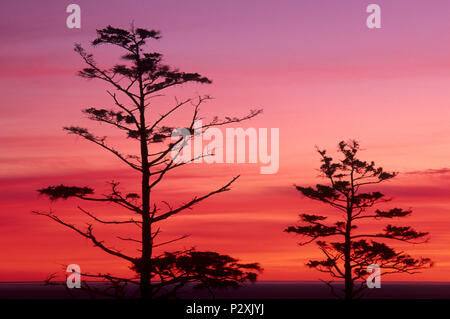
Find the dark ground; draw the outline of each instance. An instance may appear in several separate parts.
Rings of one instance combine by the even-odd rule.
[[[241,289],[235,290],[214,290],[215,297],[218,299],[312,299],[325,299],[334,298],[329,289],[322,282],[260,282],[253,284],[245,284]],[[368,289],[367,294],[365,298],[371,299],[375,298],[390,299],[450,299],[450,282],[445,283],[433,282],[381,282],[381,288]],[[43,284],[38,282],[23,282],[21,283],[0,283],[0,299],[66,299],[71,298],[67,291],[64,287],[54,286],[43,286]],[[206,291],[197,291],[191,288],[187,288],[182,291],[181,298],[192,299],[210,299],[211,295]],[[88,298],[79,289],[72,289],[77,297]],[[343,285],[337,284],[336,289]]]

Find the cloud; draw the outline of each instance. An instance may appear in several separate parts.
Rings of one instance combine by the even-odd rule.
[[[442,168],[440,169],[430,169],[414,171],[405,172],[404,174],[413,175],[437,175],[450,174],[450,168]]]
[[[419,201],[425,201],[425,202],[438,199],[446,199],[450,198],[450,188],[446,185],[384,185],[377,188],[382,192],[388,197],[392,197],[395,199],[399,199],[404,198],[413,199]]]

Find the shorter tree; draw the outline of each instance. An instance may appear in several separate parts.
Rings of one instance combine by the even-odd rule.
[[[383,167],[376,167],[375,163],[363,161],[357,158],[357,154],[360,149],[359,143],[353,140],[349,142],[340,141],[338,151],[343,154],[343,159],[336,161],[326,155],[326,150],[318,150],[321,157],[320,173],[329,181],[328,185],[318,184],[314,187],[307,187],[295,186],[300,193],[308,198],[324,203],[343,213],[342,219],[338,220],[333,223],[326,223],[327,216],[312,214],[299,214],[302,225],[290,226],[284,230],[289,233],[295,233],[308,239],[298,244],[304,245],[314,241],[325,256],[324,260],[310,260],[306,266],[328,274],[334,279],[343,279],[345,285],[343,298],[348,299],[359,297],[366,288],[367,266],[375,264],[381,268],[381,275],[391,273],[415,273],[417,270],[433,266],[431,260],[427,258],[420,258],[416,259],[405,253],[389,246],[384,242],[390,240],[412,243],[426,242],[428,233],[416,231],[408,226],[396,226],[389,224],[381,232],[371,233],[359,232],[356,223],[364,219],[381,220],[390,220],[394,218],[402,218],[410,215],[413,211],[400,208],[394,208],[387,210],[371,209],[377,204],[389,201],[380,191],[361,191],[364,186],[379,184],[395,177],[397,173],[384,171]],[[332,281],[324,281],[331,289],[335,296],[342,297],[333,285]],[[323,238],[336,238],[336,240],[326,242]],[[361,281],[360,286],[356,287],[357,281]]]

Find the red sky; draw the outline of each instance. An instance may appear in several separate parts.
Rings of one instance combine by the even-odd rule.
[[[61,270],[61,264],[78,263],[83,270],[116,269],[120,272],[127,267],[91,247],[89,243],[46,219],[31,215],[33,209],[52,210],[69,220],[83,224],[86,220],[78,215],[75,201],[51,203],[37,196],[36,189],[61,183],[104,188],[105,182],[114,179],[135,188],[133,175],[117,161],[87,142],[64,134],[61,126],[87,123],[80,111],[87,106],[111,106],[103,84],[78,78],[75,73],[83,65],[73,50],[74,42],[88,45],[96,30],[109,24],[126,28],[132,20],[136,26],[159,29],[164,37],[152,47],[165,54],[165,61],[185,71],[198,72],[214,79],[210,86],[191,86],[167,93],[169,98],[205,94],[215,96],[204,115],[239,115],[254,107],[264,108],[264,113],[245,126],[280,128],[280,169],[276,175],[259,175],[259,164],[192,165],[169,178],[156,196],[178,203],[219,186],[236,174],[242,174],[230,192],[222,194],[173,219],[163,230],[166,237],[191,233],[191,237],[176,246],[215,250],[235,256],[249,262],[259,261],[265,270],[261,280],[317,280],[321,275],[303,266],[308,259],[320,256],[314,246],[297,247],[295,237],[282,232],[285,227],[296,222],[298,212],[325,211],[329,209],[301,198],[292,184],[308,185],[319,182],[316,169],[319,165],[315,145],[335,151],[338,141],[354,137],[363,144],[362,158],[375,161],[387,169],[400,172],[400,176],[381,188],[393,199],[392,205],[414,209],[414,214],[403,222],[431,233],[430,243],[423,245],[395,245],[415,255],[430,257],[437,263],[433,269],[413,276],[391,276],[390,280],[450,281],[450,165],[448,159],[450,155],[450,26],[448,1],[434,1],[432,6],[423,1],[376,1],[382,7],[382,29],[370,31],[365,25],[365,1],[310,1],[219,1],[177,2],[173,1],[77,1],[82,11],[82,26],[80,30],[66,28],[65,2],[57,1],[11,1],[2,5],[0,24],[2,39],[0,85],[2,89],[0,128],[0,233],[0,281],[40,280],[50,273]],[[85,204],[103,216],[122,216],[123,211]],[[103,63],[113,62],[116,56],[104,48],[95,51]]]

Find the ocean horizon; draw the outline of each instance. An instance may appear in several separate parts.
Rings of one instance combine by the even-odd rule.
[[[255,283],[245,283],[238,289],[213,289],[213,295],[207,291],[193,289],[192,285],[189,285],[180,291],[180,299],[227,299],[334,299],[335,297],[329,288],[323,283],[319,281],[260,281]],[[450,282],[410,281],[382,281],[380,288],[367,289],[363,298],[372,299],[450,299]],[[76,288],[70,290],[70,294],[66,287],[60,286],[45,286],[44,282],[35,281],[19,282],[0,282],[0,299],[68,299],[72,298],[85,299],[89,299],[88,294]],[[343,286],[343,282],[335,282],[334,287],[340,290]],[[89,281],[93,285],[99,287],[105,284],[99,282]]]

